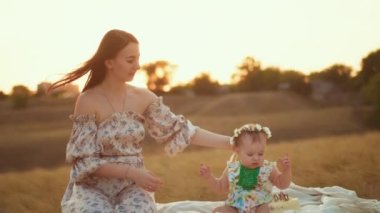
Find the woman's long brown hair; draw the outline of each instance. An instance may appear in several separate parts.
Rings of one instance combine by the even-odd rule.
[[[52,91],[54,89],[65,85],[77,79],[90,72],[88,78],[84,87],[82,91],[83,92],[99,84],[104,80],[106,72],[106,68],[104,64],[105,60],[114,58],[120,50],[121,50],[131,42],[138,43],[138,40],[131,34],[127,32],[120,30],[115,29],[107,32],[104,36],[95,54],[80,67],[73,71],[65,75],[62,79],[55,82],[49,87],[48,91]]]

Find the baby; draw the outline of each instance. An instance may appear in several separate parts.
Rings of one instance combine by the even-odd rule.
[[[272,200],[271,190],[273,185],[281,189],[285,189],[290,185],[292,177],[291,170],[291,162],[286,154],[276,162],[282,170],[277,169],[275,162],[270,162],[264,159],[265,150],[267,141],[272,135],[268,127],[263,127],[258,124],[247,124],[235,130],[230,142],[233,147],[234,152],[223,173],[220,178],[215,178],[211,173],[210,168],[206,165],[201,164],[200,173],[201,177],[205,179],[212,190],[218,193],[224,194],[228,192],[228,196],[224,206],[221,206],[214,209],[213,212],[269,212],[269,204]]]

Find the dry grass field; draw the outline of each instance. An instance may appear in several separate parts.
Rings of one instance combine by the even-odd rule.
[[[274,160],[287,152],[293,161],[294,183],[305,186],[322,187],[336,185],[356,191],[360,197],[380,199],[380,142],[380,132],[367,129],[356,117],[351,106],[338,106],[322,107],[292,94],[268,92],[264,93],[233,94],[211,97],[189,97],[169,96],[164,98],[164,102],[176,113],[184,115],[201,127],[224,134],[231,134],[233,129],[247,122],[258,122],[271,127],[274,136],[267,150],[267,159]],[[72,112],[74,100],[66,99],[58,100],[42,99],[31,101],[29,108],[21,111],[11,110],[7,102],[0,102],[0,212],[59,212],[60,208],[59,203],[68,180],[69,166],[64,163],[65,146],[71,130],[71,124],[67,117]],[[166,202],[182,200],[221,200],[222,197],[214,194],[208,189],[198,176],[199,163],[207,163],[212,167],[215,174],[219,175],[230,155],[229,151],[192,147],[172,159],[163,154],[163,147],[158,145],[148,138],[144,146],[144,154],[147,167],[162,177],[165,182],[164,188],[155,194],[158,202]]]

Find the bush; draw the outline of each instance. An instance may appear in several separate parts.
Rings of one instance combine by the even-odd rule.
[[[209,74],[207,73],[201,73],[199,76],[194,79],[193,80],[191,84],[192,90],[198,95],[212,95],[217,93],[219,88],[220,87],[218,82],[212,80]]]
[[[0,101],[3,100],[7,99],[9,97],[2,91],[0,91]]]
[[[311,94],[312,90],[310,83],[309,84],[306,80],[306,76],[303,73],[295,71],[284,71],[283,73],[282,71],[280,78],[280,82],[283,83],[289,84],[289,90],[301,95],[305,96],[309,96]]]
[[[13,87],[11,97],[12,102],[12,106],[15,110],[16,109],[26,108],[28,103],[29,98],[31,94],[31,93],[28,88],[22,85],[18,85]]]
[[[362,90],[365,95],[365,96],[374,107],[373,113],[372,114],[368,119],[369,124],[373,126],[380,127],[380,73],[378,74],[377,74],[369,81],[368,85],[364,86]]]

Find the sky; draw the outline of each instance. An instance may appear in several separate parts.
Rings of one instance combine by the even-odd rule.
[[[122,29],[135,35],[140,42],[141,64],[161,60],[166,60],[178,66],[171,84],[173,85],[190,81],[201,72],[208,72],[212,78],[222,83],[229,83],[231,75],[246,56],[252,56],[259,61],[263,67],[275,66],[285,70],[291,69],[306,73],[322,70],[335,63],[340,63],[350,66],[355,70],[360,70],[361,60],[371,52],[380,48],[380,12],[380,1],[376,0],[239,0],[232,1],[212,0],[142,0],[136,1],[122,0],[118,1],[86,0],[32,0],[0,0],[0,90],[9,93],[14,85],[22,84],[35,91],[38,83],[45,81],[51,82],[59,79],[66,73],[74,69],[94,54],[104,34],[110,29]],[[139,72],[131,84],[144,87],[144,74]],[[75,83],[82,87],[86,79],[82,78]]]

